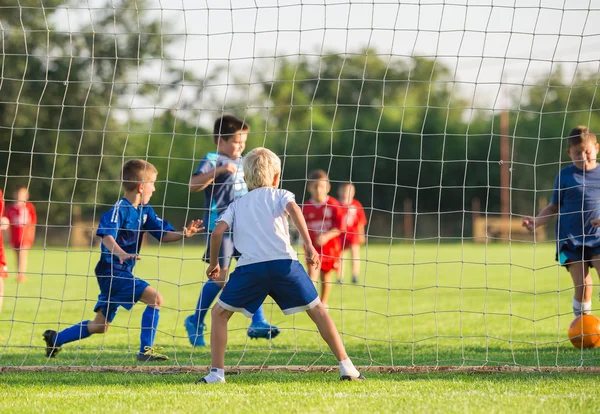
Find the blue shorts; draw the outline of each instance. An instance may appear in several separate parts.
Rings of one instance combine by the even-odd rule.
[[[593,256],[600,255],[600,246],[590,247],[592,246],[586,246],[573,248],[565,245],[557,255],[557,259],[562,266],[567,266],[572,262],[579,262],[586,261],[591,267],[591,260]]]
[[[245,316],[250,317],[255,313],[262,304],[267,296],[271,296],[285,315],[311,309],[320,303],[320,299],[312,281],[298,260],[289,260],[278,260],[263,262],[236,267],[225,286],[218,301],[219,305],[225,309],[235,312],[242,312]]]
[[[228,269],[231,263],[232,258],[239,259],[240,253],[235,249],[231,232],[224,233],[222,242],[219,254],[219,266],[223,269]],[[210,245],[211,235],[209,234],[207,241],[206,249],[202,259],[207,263],[210,263]]]
[[[116,275],[97,275],[97,279],[100,289],[100,293],[98,296],[98,300],[94,308],[94,312],[101,310],[107,321],[112,322],[120,306],[129,310],[139,301],[144,291],[149,285],[146,281],[135,277],[129,273],[123,273]]]

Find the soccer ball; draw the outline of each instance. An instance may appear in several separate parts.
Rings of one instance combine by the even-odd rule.
[[[574,319],[571,323],[568,332],[569,338],[572,344],[577,348],[595,348],[600,346],[600,319],[592,314],[585,314]]]

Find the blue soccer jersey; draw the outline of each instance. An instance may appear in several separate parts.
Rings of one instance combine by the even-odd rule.
[[[247,186],[244,180],[244,175],[242,159],[234,159],[222,154],[211,152],[206,155],[200,162],[193,175],[208,173],[216,168],[229,163],[234,163],[237,168],[236,173],[232,174],[227,173],[219,175],[204,191],[205,195],[205,204],[206,212],[204,216],[204,222],[209,232],[215,229],[217,220],[222,212],[235,200],[248,192]]]
[[[122,198],[108,211],[102,215],[96,235],[101,237],[106,236],[112,236],[118,245],[126,252],[132,254],[139,254],[143,233],[147,231],[158,240],[161,240],[163,233],[169,231],[174,231],[173,226],[157,215],[151,206],[141,205],[135,208],[127,199]],[[135,259],[128,259],[121,264],[118,258],[114,255],[101,243],[101,256],[95,270],[97,275],[109,275],[131,273],[136,263]]]
[[[600,217],[600,166],[590,171],[583,171],[572,165],[562,169],[556,178],[551,203],[557,205],[559,209],[559,215],[556,226],[557,236],[557,251],[559,252],[566,247],[570,249],[578,248],[583,246],[592,247],[600,246],[600,231],[591,226],[591,220]]]

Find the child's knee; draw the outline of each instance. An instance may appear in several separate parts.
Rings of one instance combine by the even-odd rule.
[[[211,316],[213,320],[223,320],[227,321],[231,316],[232,312],[226,309],[225,309],[218,304],[217,304],[212,308],[211,312]]]
[[[156,309],[161,309],[161,308],[163,304],[163,298],[161,294],[157,292],[156,293],[154,300],[154,305],[149,305],[152,307]]]

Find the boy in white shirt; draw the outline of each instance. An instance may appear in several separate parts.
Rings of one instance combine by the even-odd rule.
[[[293,193],[278,189],[281,167],[280,159],[271,151],[265,148],[256,148],[246,155],[243,162],[246,183],[250,191],[230,204],[218,220],[217,225],[212,232],[210,250],[210,264],[207,270],[207,277],[214,280],[219,274],[218,253],[224,233],[231,227],[237,250],[242,254],[236,267],[212,312],[211,345],[212,368],[209,374],[197,382],[207,383],[224,382],[224,360],[227,341],[227,323],[234,312],[241,312],[249,318],[260,307],[267,295],[271,296],[286,315],[305,311],[317,326],[320,333],[340,363],[341,380],[364,380],[347,355],[336,326],[322,303],[314,286],[307,273],[297,259],[297,255],[291,245],[287,218],[288,214],[301,235],[305,247],[307,263],[318,267],[320,257],[311,242],[307,227],[300,208],[296,203]]]

